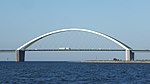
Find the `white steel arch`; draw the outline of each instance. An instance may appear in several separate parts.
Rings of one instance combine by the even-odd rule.
[[[122,48],[126,50],[125,53],[126,58],[127,62],[129,60],[134,60],[134,53],[133,53],[131,48],[125,44],[118,40],[108,35],[98,32],[86,29],[70,28],[72,29],[62,29],[50,32],[37,37],[29,41],[23,45],[18,48],[17,49],[16,51],[17,61],[24,61],[25,53],[25,51],[24,50],[34,43],[41,39],[51,35],[63,32],[72,31],[79,31],[92,33],[103,37],[117,44],[122,47]]]
[[[103,33],[98,32],[86,29],[72,28],[68,29],[62,29],[50,32],[37,37],[29,41],[23,45],[16,49],[19,50],[24,50],[34,43],[41,39],[51,35],[63,32],[72,31],[79,31],[92,33],[103,37],[112,41],[120,46],[124,49],[127,50],[131,50],[131,48],[122,42],[110,36]]]

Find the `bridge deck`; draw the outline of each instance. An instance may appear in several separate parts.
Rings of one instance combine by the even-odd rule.
[[[0,50],[0,54],[2,52],[15,52],[17,50]]]
[[[123,49],[27,49],[24,51],[126,51]]]
[[[26,50],[22,50],[25,51],[125,51],[125,49],[24,49]],[[141,50],[131,50],[134,52],[150,52],[150,50],[145,50],[139,49]],[[0,53],[3,52],[1,53],[6,52],[14,52],[17,50],[0,50]]]

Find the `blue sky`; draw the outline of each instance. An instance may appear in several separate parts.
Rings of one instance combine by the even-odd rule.
[[[45,33],[51,31],[59,29],[64,28],[76,27],[89,29],[105,33],[114,37],[125,43],[134,49],[150,49],[150,44],[149,46],[150,41],[149,37],[150,25],[150,10],[149,12],[150,6],[150,0],[0,0],[0,49],[15,49],[19,47],[21,45],[35,37]]]

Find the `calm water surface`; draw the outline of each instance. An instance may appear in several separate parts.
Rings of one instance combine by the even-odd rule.
[[[21,63],[11,62],[0,62],[0,84],[150,84],[150,64],[146,63],[90,63],[72,62],[25,62]]]

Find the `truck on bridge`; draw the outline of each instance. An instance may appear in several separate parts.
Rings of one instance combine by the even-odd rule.
[[[72,49],[68,47],[66,48],[59,48],[59,50],[70,50]]]

